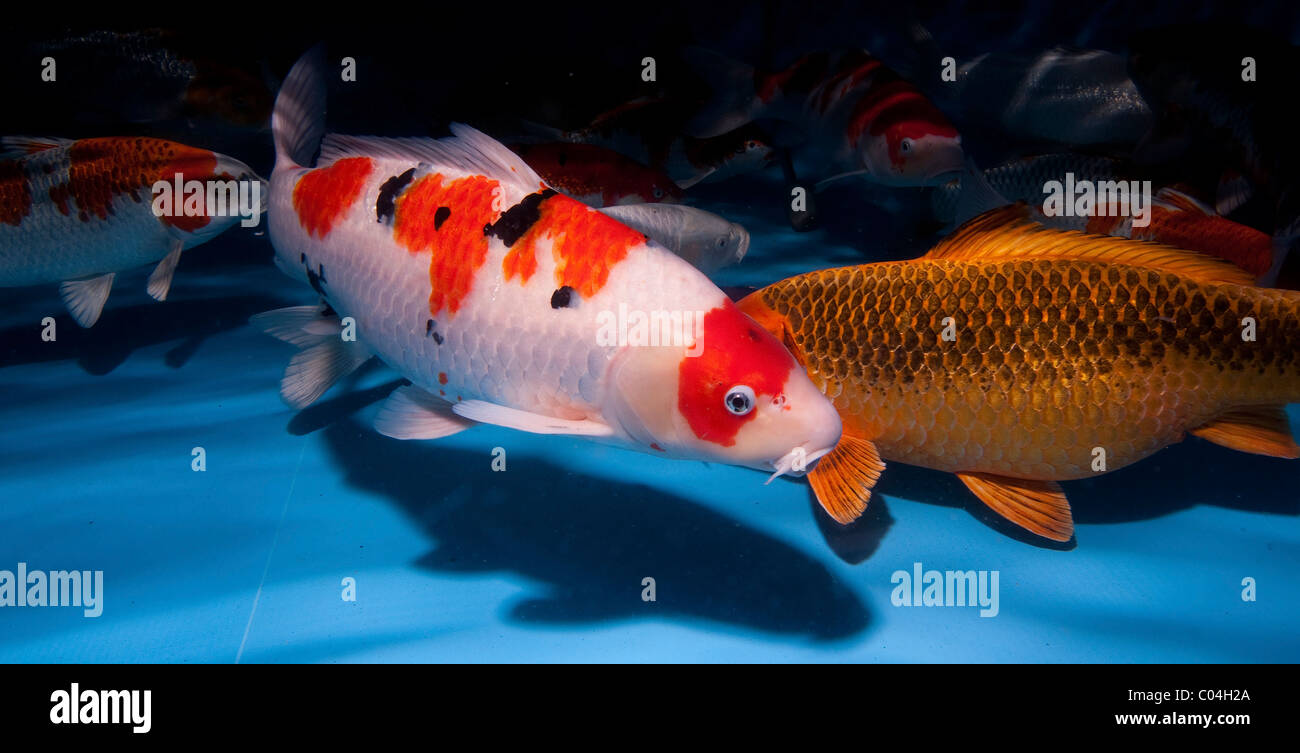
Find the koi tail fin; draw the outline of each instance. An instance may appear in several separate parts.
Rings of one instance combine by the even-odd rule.
[[[326,84],[323,73],[325,62],[323,46],[318,44],[302,56],[295,64],[286,78],[277,96],[272,117],[272,128],[276,151],[276,169],[313,166],[325,131]]]

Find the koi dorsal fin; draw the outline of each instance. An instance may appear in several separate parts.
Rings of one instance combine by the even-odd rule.
[[[9,136],[0,138],[0,158],[14,159],[52,149],[64,147],[73,144],[75,140],[49,137]]]
[[[1202,283],[1254,285],[1255,281],[1251,274],[1229,263],[1204,254],[1161,244],[1045,227],[1031,219],[1029,207],[1022,202],[1014,205],[985,212],[958,228],[922,258],[930,260],[994,261],[1041,259],[1102,262],[1144,267],[1185,277]]]
[[[429,164],[436,173],[443,170],[482,175],[505,185],[514,185],[526,194],[536,192],[544,185],[541,177],[523,160],[498,141],[467,125],[456,123],[451,125],[452,137],[437,139],[412,137],[406,138],[371,137],[329,134],[323,139],[318,165],[325,166],[341,158],[358,156],[407,160],[414,164]]]

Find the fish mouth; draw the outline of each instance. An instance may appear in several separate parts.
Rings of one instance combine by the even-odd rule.
[[[818,459],[832,451],[834,447],[829,447],[810,452],[800,444],[771,464],[775,472],[763,484],[767,485],[780,476],[788,475],[795,477],[803,476]],[[801,467],[794,468],[797,461]]]

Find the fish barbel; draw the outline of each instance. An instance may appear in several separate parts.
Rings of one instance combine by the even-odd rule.
[[[830,269],[788,278],[745,297],[740,308],[785,342],[842,415],[843,440],[808,476],[823,508],[842,524],[859,517],[887,460],[953,472],[990,508],[1036,534],[1065,542],[1074,529],[1069,504],[1057,481],[1084,478],[1139,461],[1190,433],[1234,449],[1277,457],[1300,458],[1282,406],[1300,400],[1300,293],[1254,287],[1250,274],[1217,259],[1167,246],[1043,227],[1029,220],[1024,204],[983,213],[919,259]]]

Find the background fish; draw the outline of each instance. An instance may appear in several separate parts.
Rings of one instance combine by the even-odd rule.
[[[875,183],[900,186],[930,185],[962,169],[963,157],[960,135],[944,115],[920,91],[869,53],[859,50],[839,54],[819,53],[806,55],[781,72],[768,74],[699,47],[686,50],[687,58],[714,88],[715,98],[698,112],[689,128],[694,136],[714,136],[759,119],[774,119],[796,125],[806,139],[795,148],[801,174],[823,180],[858,173]]]
[[[1150,221],[1146,227],[1135,227],[1131,217],[1121,217],[1113,210],[1106,216],[1098,216],[1087,220],[1086,231],[1161,243],[1216,256],[1239,266],[1266,285],[1275,281],[1292,239],[1284,233],[1276,238],[1251,227],[1220,217],[1214,210],[1185,193],[1172,188],[1164,188],[1158,192],[1152,205]]]
[[[208,241],[241,220],[237,210],[218,216],[154,216],[152,187],[156,181],[174,182],[178,173],[183,181],[257,181],[261,200],[267,195],[261,180],[244,163],[211,151],[163,140],[143,138],[99,138],[78,140],[14,137],[3,139],[4,159],[0,161],[0,288],[60,282],[63,299],[80,326],[91,327],[99,317],[116,273],[146,264],[159,263],[149,280],[149,295],[164,300],[182,251]]]
[[[1101,181],[1134,179],[1135,169],[1122,160],[1105,156],[1058,152],[1039,155],[1021,157],[982,171],[985,180],[989,187],[1008,203],[1025,202],[1031,207],[1041,208],[1046,197],[1044,187],[1050,181],[1062,181],[1067,173],[1073,173],[1077,180]],[[963,180],[959,178],[935,187],[930,195],[935,218],[944,222],[952,222],[958,219]],[[1087,221],[1082,218],[1060,217],[1049,220],[1053,225],[1067,229],[1084,229]]]
[[[518,144],[510,147],[553,188],[586,204],[598,208],[631,203],[676,202],[683,197],[682,191],[671,178],[662,172],[608,149],[594,145],[559,142],[536,144]]]
[[[258,316],[259,327],[301,347],[282,381],[282,396],[301,408],[374,354],[411,381],[388,397],[375,423],[381,433],[402,439],[445,437],[482,422],[534,433],[576,435],[669,457],[714,460],[781,473],[801,470],[833,447],[840,430],[838,415],[779,343],[744,316],[704,275],[639,232],[550,188],[522,159],[477,130],[456,124],[450,139],[395,139],[324,135],[325,94],[320,50],[295,64],[279,96],[273,119],[278,162],[272,177],[270,235],[280,268],[315,288],[325,307],[295,307]],[[626,312],[700,313],[698,337],[684,332],[692,342],[665,342],[662,327],[647,342],[637,342]],[[339,316],[355,318],[356,341],[341,339]],[[601,336],[614,313],[626,319],[621,336]]]
[[[742,260],[749,247],[749,233],[741,226],[715,214],[689,206],[670,204],[641,204],[606,208],[603,213],[644,233],[707,274]]]
[[[921,259],[824,270],[783,280],[746,297],[739,306],[785,342],[840,411],[845,425],[842,441],[808,476],[822,506],[842,524],[860,516],[887,459],[955,473],[990,508],[1033,533],[1063,542],[1072,537],[1072,514],[1058,481],[1086,477],[1136,462],[1190,433],[1234,449],[1286,458],[1300,457],[1282,406],[1300,399],[1300,292],[1255,288],[1248,273],[1213,258],[1164,246],[1046,228],[1028,220],[1024,206],[995,210],[968,223]],[[1250,337],[1242,337],[1247,319],[1255,321]]]

